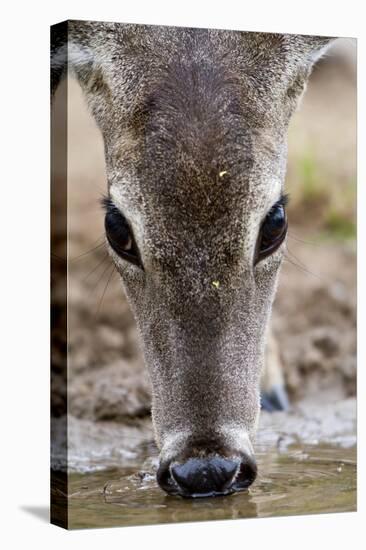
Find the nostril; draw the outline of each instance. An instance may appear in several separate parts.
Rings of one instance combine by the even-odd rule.
[[[253,458],[245,457],[242,461],[240,465],[239,471],[235,480],[233,487],[234,491],[239,491],[248,488],[255,480],[257,476],[257,465]]]
[[[159,467],[157,473],[157,481],[159,486],[165,491],[169,494],[178,494],[177,487],[172,478],[170,472],[169,463],[162,463]]]
[[[176,464],[171,467],[171,473],[173,478],[181,490],[181,494],[188,496],[211,496],[229,493],[235,475],[239,467],[239,463],[235,461],[218,457],[214,457],[210,459],[202,459],[192,458],[182,464]]]

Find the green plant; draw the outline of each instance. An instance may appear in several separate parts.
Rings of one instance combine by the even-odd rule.
[[[338,211],[333,208],[327,214],[325,220],[325,226],[328,231],[334,236],[341,239],[352,239],[356,238],[357,230],[356,224],[355,220],[350,217],[349,213],[340,211]]]

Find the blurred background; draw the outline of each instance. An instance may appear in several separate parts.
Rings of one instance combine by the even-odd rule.
[[[278,340],[287,388],[292,404],[304,399],[333,401],[355,396],[356,388],[356,42],[349,39],[336,44],[314,69],[300,109],[293,118],[289,133],[289,154],[286,189],[290,196],[288,249],[282,270],[273,315],[273,331]],[[138,343],[134,321],[123,293],[122,286],[107,254],[103,238],[103,213],[99,201],[107,189],[101,136],[88,112],[78,84],[69,78],[68,139],[69,279],[69,356],[68,385],[69,411],[73,417],[94,421],[113,420],[129,425],[136,425],[150,413],[150,387]]]

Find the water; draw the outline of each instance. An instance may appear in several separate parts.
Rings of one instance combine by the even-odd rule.
[[[356,447],[342,448],[327,444],[305,445],[296,443],[288,445],[282,452],[279,448],[259,448],[256,453],[259,469],[258,479],[248,491],[228,496],[208,499],[186,499],[166,495],[156,484],[153,461],[149,460],[152,450],[150,446],[143,447],[134,463],[122,468],[111,468],[83,473],[69,473],[69,528],[78,528],[124,526],[244,518],[355,511],[356,507]]]
[[[97,422],[69,417],[67,441],[63,430],[57,430],[57,422],[54,422],[53,449],[53,463],[56,468],[60,465],[67,449],[69,476],[69,528],[124,526],[229,519],[355,511],[356,504],[356,399],[330,401],[321,399],[298,403],[287,413],[262,413],[255,446],[259,475],[252,487],[248,491],[224,497],[191,500],[166,495],[156,484],[157,450],[153,442],[153,433],[150,418],[141,419],[138,424],[126,425],[115,422]]]

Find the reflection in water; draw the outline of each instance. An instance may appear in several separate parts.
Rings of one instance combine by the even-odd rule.
[[[228,519],[304,514],[311,513],[351,511],[356,510],[356,447],[345,449],[327,446],[292,446],[283,454],[276,451],[258,453],[259,470],[262,474],[249,491],[235,494],[230,496],[207,499],[186,499],[166,495],[157,487],[153,467],[136,473],[139,468],[143,467],[146,455],[142,456],[139,464],[123,469],[116,468],[84,474],[69,474],[69,528],[119,526]]]

